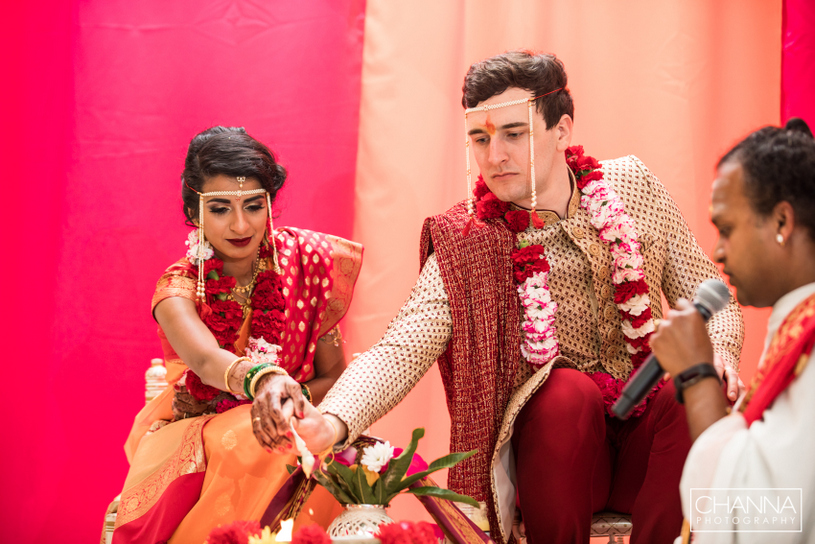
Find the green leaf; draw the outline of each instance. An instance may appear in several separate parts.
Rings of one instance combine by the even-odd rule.
[[[318,470],[313,473],[314,478],[318,481],[318,483],[324,487],[342,504],[355,504],[357,501],[350,496],[333,481],[323,473]]]
[[[522,249],[531,245],[531,242],[527,240],[524,239],[518,242],[518,246],[521,250]]]
[[[396,495],[402,488],[399,484],[403,479],[412,461],[413,456],[416,450],[418,442],[424,435],[424,428],[418,428],[413,431],[411,440],[407,448],[397,457],[390,460],[387,471],[381,475],[385,487],[384,491],[386,495]]]
[[[368,484],[366,476],[361,465],[358,465],[354,472],[355,472],[357,486],[360,490],[361,499],[363,504],[376,504],[376,498],[370,485]]]
[[[363,503],[361,492],[357,484],[354,472],[348,467],[332,459],[327,465],[329,472],[335,475],[339,481],[341,483],[346,485],[349,493],[356,499],[352,503],[357,504]]]
[[[286,469],[289,475],[290,475],[295,471],[297,467],[290,465],[286,464]]]
[[[380,478],[378,478],[374,484],[373,489],[373,493],[376,498],[376,504],[386,505],[388,502],[384,502],[387,496],[383,479],[380,474]]]
[[[475,507],[479,507],[479,503],[474,499],[468,496],[458,494],[450,490],[434,487],[425,486],[407,490],[406,493],[410,493],[419,496],[429,496],[452,501],[465,503]]]
[[[432,462],[426,471],[419,472],[403,479],[397,488],[400,490],[405,489],[417,481],[439,470],[446,468],[450,468],[454,466],[458,463],[474,455],[479,450],[473,450],[463,453],[455,453],[444,456]]]

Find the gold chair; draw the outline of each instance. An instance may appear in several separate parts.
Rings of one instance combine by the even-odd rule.
[[[166,376],[167,371],[162,358],[155,358],[151,360],[151,365],[145,374],[145,405],[151,401],[167,387]],[[115,524],[121,495],[117,495],[109,505],[105,515],[105,519],[101,539],[101,544],[110,544]]]
[[[622,544],[624,541],[623,536],[628,536],[631,534],[632,526],[630,515],[609,511],[603,511],[593,515],[590,533],[590,538],[601,537],[609,537],[609,544]],[[527,544],[524,524],[517,509],[516,514],[513,524],[512,532],[519,544]]]

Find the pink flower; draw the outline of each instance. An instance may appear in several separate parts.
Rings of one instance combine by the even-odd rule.
[[[220,525],[212,530],[207,539],[207,544],[248,544],[248,538],[250,534],[257,537],[261,532],[260,524],[256,521],[246,521],[238,520],[226,525]]]
[[[431,524],[426,522],[420,522],[416,523],[403,521],[379,526],[378,531],[378,537],[382,544],[437,544],[439,538]]]
[[[419,472],[422,472],[428,469],[428,465],[422,458],[418,453],[414,453],[411,463],[407,469],[406,476],[410,476]],[[395,448],[393,456],[395,458],[402,454],[404,448]],[[388,467],[387,463],[383,468],[382,472],[386,471]]]
[[[312,524],[301,528],[292,536],[292,544],[331,544],[332,540],[322,528],[315,524]]]

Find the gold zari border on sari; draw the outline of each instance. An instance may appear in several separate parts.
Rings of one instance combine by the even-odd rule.
[[[203,426],[215,415],[195,417],[184,432],[176,449],[166,456],[166,460],[153,472],[149,476],[129,487],[127,481],[121,500],[116,523],[116,527],[124,525],[143,515],[156,504],[163,493],[174,480],[180,477],[206,471],[206,459],[202,435]],[[166,426],[161,431],[169,431],[171,426]]]

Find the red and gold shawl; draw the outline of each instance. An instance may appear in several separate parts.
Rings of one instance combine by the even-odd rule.
[[[804,369],[811,355],[815,339],[815,295],[812,295],[795,307],[782,323],[772,339],[762,364],[752,379],[750,386],[739,408],[749,425],[762,418],[762,414]]]

